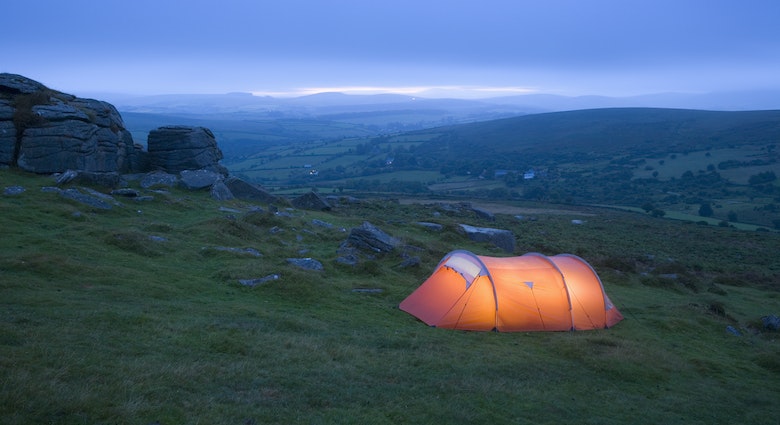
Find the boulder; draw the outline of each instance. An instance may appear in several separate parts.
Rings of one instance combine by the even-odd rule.
[[[179,173],[185,170],[194,170],[205,169],[214,171],[227,176],[227,170],[218,163],[224,157],[212,132],[205,127],[185,126],[175,125],[177,126],[163,126],[149,132],[147,140],[148,162],[151,169],[163,170],[169,173]]]
[[[324,268],[321,262],[317,260],[310,258],[287,258],[287,262],[292,265],[302,269],[307,270],[322,271]]]
[[[118,189],[111,191],[111,195],[117,196],[121,196],[127,198],[136,198],[140,197],[140,193],[137,190],[129,188],[120,188],[122,189]]]
[[[312,219],[311,224],[312,224],[316,226],[331,229],[334,227],[331,223],[322,220],[316,219]]]
[[[389,252],[401,245],[401,241],[387,234],[369,222],[364,222],[361,226],[351,229],[350,233],[343,245],[378,253],[384,253]]]
[[[178,182],[178,178],[176,175],[160,171],[157,171],[146,174],[141,180],[140,183],[141,188],[147,189],[157,187],[172,187],[176,186]]]
[[[12,107],[10,101],[0,99],[0,165],[13,165],[16,146],[16,129],[13,122],[13,117],[15,109]]]
[[[346,240],[339,248],[337,252],[338,256],[335,261],[340,264],[351,266],[356,266],[359,262],[359,257],[357,248],[347,245]]]
[[[3,92],[11,94],[30,94],[45,90],[46,88],[43,84],[17,74],[0,73],[0,92]]]
[[[441,224],[429,222],[424,222],[420,221],[422,222],[416,222],[415,224],[429,230],[436,231],[440,231],[444,228]]]
[[[763,328],[767,330],[775,331],[780,330],[780,317],[773,315],[768,315],[761,318]]]
[[[331,210],[331,205],[321,196],[313,191],[295,198],[290,202],[294,207],[299,209],[310,210],[326,211]]]
[[[96,196],[92,193],[87,194],[83,193],[77,189],[73,188],[64,190],[59,193],[63,197],[97,209],[107,210],[112,209],[112,204],[98,196]]]
[[[464,224],[459,224],[462,230],[470,240],[478,242],[489,242],[509,253],[515,252],[515,239],[513,233],[508,230],[490,228],[476,227]]]
[[[0,165],[15,165],[26,171],[45,174],[63,172],[69,169],[98,173],[105,172],[131,172],[130,158],[135,154],[136,147],[119,114],[113,105],[98,100],[86,99],[48,89],[40,83],[15,74],[0,74]]]
[[[481,208],[475,207],[473,207],[472,210],[476,215],[479,218],[484,219],[490,221],[494,221],[496,220],[495,215],[491,212],[487,210]]]
[[[201,169],[199,170],[184,170],[180,172],[180,177],[179,184],[186,189],[197,190],[209,188],[213,186],[216,182],[222,178],[222,174],[209,170]]]
[[[224,184],[229,190],[235,198],[246,200],[251,200],[269,203],[278,202],[278,198],[258,185],[252,184],[235,177],[230,177],[224,180]]]
[[[18,195],[26,191],[25,187],[19,186],[9,186],[11,187],[6,187],[3,191],[4,196],[5,195],[10,195],[8,196]]]
[[[99,172],[79,171],[74,180],[83,184],[101,186],[109,188],[115,188],[127,184],[119,173],[115,172]]]
[[[212,198],[219,201],[224,201],[234,199],[234,196],[230,190],[221,179],[212,185],[210,192]]]

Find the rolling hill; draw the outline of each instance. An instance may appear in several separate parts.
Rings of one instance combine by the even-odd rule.
[[[349,190],[507,199],[529,199],[578,204],[603,204],[635,207],[650,206],[656,209],[696,214],[695,210],[705,203],[717,206],[714,217],[722,220],[746,222],[772,227],[780,212],[776,177],[780,172],[777,144],[780,139],[780,111],[712,111],[647,108],[608,108],[536,114],[380,136],[312,141],[263,149],[254,154],[240,158],[226,158],[225,163],[232,172],[254,181],[280,189],[319,187],[328,190]]]
[[[529,115],[422,131],[413,134],[437,134],[438,138],[430,140],[421,146],[422,150],[439,154],[465,152],[479,155],[474,159],[486,159],[490,153],[512,153],[523,151],[538,153],[554,153],[562,149],[568,152],[587,152],[598,151],[608,154],[618,154],[639,150],[657,153],[672,151],[686,151],[719,148],[731,145],[754,144],[780,140],[780,111],[712,111],[648,108],[605,108]]]

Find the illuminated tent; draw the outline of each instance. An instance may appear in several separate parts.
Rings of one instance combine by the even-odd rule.
[[[517,257],[495,257],[479,256],[465,250],[456,250],[445,256],[428,279],[400,304],[400,309],[416,317],[431,326],[463,330],[490,331],[560,331],[608,328],[624,318],[607,296],[599,277],[586,261],[574,255],[562,254],[549,257],[536,253],[530,253]]]

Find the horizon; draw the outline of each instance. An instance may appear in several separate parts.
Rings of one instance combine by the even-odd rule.
[[[401,0],[389,3],[348,0],[325,4],[312,0],[265,4],[248,0],[194,1],[183,7],[177,2],[142,0],[130,3],[109,0],[96,7],[91,0],[42,0],[35,3],[13,2],[3,6],[6,16],[35,16],[34,27],[27,20],[11,19],[0,28],[4,59],[0,71],[23,75],[60,91],[76,94],[101,92],[140,96],[167,94],[221,94],[242,92],[279,97],[294,97],[326,92],[353,94],[395,93],[424,98],[475,99],[524,94],[625,97],[662,93],[701,93],[780,89],[780,30],[773,19],[780,14],[780,4],[771,0],[749,0],[738,4],[730,2],[660,0],[628,2],[617,0],[554,0],[540,4],[528,1],[490,0],[483,2],[432,0],[424,2]],[[62,21],[75,22],[63,28]]]

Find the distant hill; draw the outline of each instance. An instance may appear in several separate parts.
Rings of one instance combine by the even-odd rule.
[[[445,157],[462,158],[465,153],[473,160],[484,159],[494,155],[522,152],[528,153],[599,152],[606,154],[617,154],[629,151],[651,154],[674,150],[682,151],[703,150],[728,146],[780,141],[780,110],[764,111],[739,111],[735,112],[648,108],[607,108],[538,114],[426,130],[412,133],[429,139],[418,148],[417,153],[422,156],[433,154]]]
[[[276,147],[234,160],[226,157],[225,164],[231,171],[247,179],[285,189],[320,187],[324,190],[339,191],[349,190],[416,195],[455,196],[465,198],[520,199],[582,204],[599,204],[648,208],[656,214],[672,213],[699,221],[697,209],[702,205],[713,206],[711,219],[773,227],[780,226],[780,189],[777,178],[780,173],[780,110],[752,111],[712,111],[652,108],[603,108],[527,115],[509,118],[359,138],[300,143]]]
[[[550,94],[531,94],[475,99],[463,99],[387,94],[359,95],[331,92],[295,97],[256,96],[249,93],[203,94],[173,94],[146,96],[133,96],[105,93],[93,93],[88,96],[109,101],[121,111],[168,114],[174,113],[197,114],[228,114],[237,113],[261,115],[266,114],[281,114],[286,117],[306,115],[310,118],[334,113],[437,109],[460,114],[477,114],[484,115],[484,111],[498,111],[515,115],[525,114],[603,108],[620,108],[643,107],[731,111],[780,109],[780,90],[724,92],[694,94],[686,93],[659,93],[622,97],[615,97],[591,95],[579,96],[565,96]]]

